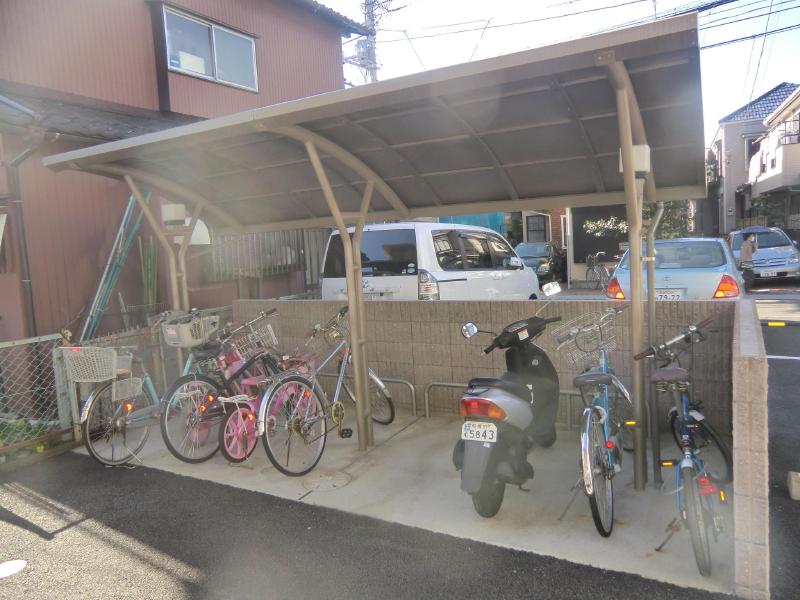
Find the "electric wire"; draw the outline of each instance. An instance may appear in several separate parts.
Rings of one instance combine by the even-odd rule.
[[[727,40],[720,42],[699,47],[702,50],[710,49],[723,46],[738,43],[744,41],[778,34],[796,29],[800,29],[800,23],[777,29],[738,38]]]
[[[729,25],[749,20],[766,17],[788,11],[800,9],[800,5],[796,5],[794,6],[785,8],[778,10],[774,10],[770,12],[753,15],[735,20],[718,23],[712,21],[713,24],[705,24],[698,30],[704,30]],[[780,3],[783,4],[798,0],[787,0],[786,2]]]
[[[766,43],[766,37],[763,38],[761,49],[757,63],[749,100],[748,99],[748,103],[752,101],[753,96],[760,69],[761,61]],[[770,10],[767,16],[765,27],[765,34],[769,27],[769,23],[772,12],[773,0],[770,0]]]

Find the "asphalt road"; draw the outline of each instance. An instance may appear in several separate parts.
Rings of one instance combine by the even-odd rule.
[[[549,600],[610,597],[617,599],[728,599],[725,595],[680,588],[633,575],[611,572],[556,559],[479,543],[149,469],[105,469],[83,456],[67,454],[0,479],[0,560],[27,559],[27,569],[0,582],[0,597],[19,599],[164,598],[357,599],[520,598]]]
[[[769,359],[769,430],[770,542],[771,568],[770,577],[772,598],[776,600],[792,599],[800,597],[800,508],[800,502],[792,500],[788,494],[786,476],[788,471],[800,471],[800,453],[797,448],[800,437],[800,403],[797,389],[800,360]],[[783,327],[763,327],[767,355],[775,356],[800,356],[800,325]]]

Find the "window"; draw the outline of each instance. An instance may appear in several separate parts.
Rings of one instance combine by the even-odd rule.
[[[756,141],[760,138],[753,136],[755,137],[745,137],[745,171],[749,173],[749,169],[751,158],[759,152],[760,147],[760,143]]]
[[[493,262],[491,253],[486,236],[478,234],[474,234],[463,232],[461,236],[464,251],[463,258],[466,269],[475,270],[485,270],[493,268]]]
[[[253,38],[213,24],[164,8],[164,15],[168,68],[172,70],[251,90],[257,92],[257,83],[255,57],[255,42]]]
[[[498,236],[494,235],[489,235],[488,238],[489,244],[494,260],[494,267],[497,269],[515,269],[510,264],[510,258],[516,256],[510,246]]]
[[[448,231],[433,231],[433,243],[439,265],[443,270],[450,271],[463,270],[464,266],[462,258],[461,248],[458,237],[458,232],[454,230]]]
[[[655,268],[660,270],[673,269],[716,268],[725,264],[726,260],[725,254],[720,244],[716,242],[688,242],[684,241],[676,242],[665,241],[655,243]],[[629,253],[626,253],[619,265],[622,269],[629,269]]]
[[[755,240],[757,249],[791,246],[792,242],[785,233],[779,230],[775,230],[768,233],[763,233],[755,234]],[[732,237],[732,249],[736,251],[740,250],[743,239],[743,235],[737,231]]]
[[[560,215],[561,223],[561,227],[562,249],[566,250],[567,248],[568,231],[567,228],[567,214],[562,214],[564,215]]]
[[[415,231],[411,229],[368,230],[363,233],[361,246],[362,276],[366,277],[375,276],[416,275],[417,271],[417,255]],[[339,278],[346,277],[344,253],[340,235],[334,233],[330,239],[324,267],[324,277],[335,277]]]
[[[526,217],[526,228],[527,232],[526,241],[531,242],[544,242],[548,241],[548,233],[547,229],[548,219],[547,215],[534,215]]]

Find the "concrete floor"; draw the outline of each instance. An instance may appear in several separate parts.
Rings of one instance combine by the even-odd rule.
[[[713,571],[710,579],[698,575],[687,530],[678,532],[660,553],[654,550],[665,539],[665,528],[675,515],[672,475],[665,470],[667,484],[662,492],[650,486],[641,494],[633,491],[632,456],[626,455],[622,474],[615,479],[615,529],[608,540],[596,534],[586,497],[580,492],[562,520],[558,520],[573,495],[571,488],[577,479],[577,432],[559,431],[559,441],[550,449],[534,449],[529,458],[537,474],[528,485],[530,493],[508,486],[502,508],[496,517],[484,520],[475,513],[469,496],[460,491],[460,480],[451,463],[451,450],[459,433],[461,418],[453,417],[418,418],[401,411],[392,426],[375,426],[376,446],[366,453],[358,453],[354,439],[343,440],[330,433],[326,450],[317,468],[304,478],[284,477],[271,466],[260,444],[249,461],[240,465],[229,465],[219,454],[205,463],[194,465],[179,462],[166,451],[155,427],[142,456],[145,466],[320,506],[324,506],[464,538],[555,557],[602,568],[633,573],[673,584],[729,593],[733,591],[732,515],[727,508],[725,518],[730,530],[712,547]],[[312,491],[315,483],[328,484],[330,475],[345,472],[350,479],[346,485],[326,491]]]

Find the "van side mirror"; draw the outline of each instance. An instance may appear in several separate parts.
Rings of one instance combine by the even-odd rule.
[[[513,256],[508,259],[508,264],[509,268],[514,269],[522,269],[524,265],[521,259],[517,257]]]

